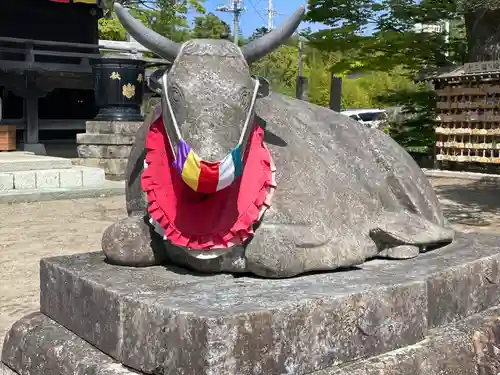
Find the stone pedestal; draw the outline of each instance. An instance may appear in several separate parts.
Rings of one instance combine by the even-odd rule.
[[[138,374],[190,375],[227,374],[249,375],[308,374],[318,375],[377,374],[437,375],[496,374],[500,369],[497,353],[500,345],[500,285],[498,236],[460,234],[451,245],[406,261],[375,260],[342,272],[321,273],[289,279],[273,280],[227,275],[195,275],[183,269],[172,267],[127,268],[106,264],[101,252],[41,260],[41,312],[29,315],[14,324],[5,339],[2,355],[2,362],[17,374]]]
[[[135,139],[135,134],[142,124],[142,122],[121,121],[88,121],[86,124],[86,133],[77,134],[77,150],[79,159],[75,161],[77,164],[90,167],[98,167],[103,169],[109,178],[120,179],[124,178],[128,157]]]

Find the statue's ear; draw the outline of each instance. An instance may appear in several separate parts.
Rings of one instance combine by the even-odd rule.
[[[264,77],[260,76],[254,76],[254,79],[257,79],[259,82],[259,86],[257,98],[263,98],[268,96],[270,93],[270,84],[268,80]]]
[[[160,68],[153,72],[150,76],[147,83],[150,90],[158,94],[161,94],[162,92],[161,78],[167,69],[165,68]]]

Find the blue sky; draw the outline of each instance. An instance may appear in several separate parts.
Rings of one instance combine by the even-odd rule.
[[[255,29],[267,25],[267,0],[241,0],[246,10],[241,16],[240,28],[244,36],[247,37],[251,35]],[[278,25],[295,11],[300,5],[307,5],[307,2],[303,0],[273,0],[273,7],[277,13],[274,17],[274,26]],[[232,26],[233,19],[231,13],[228,13],[215,11],[215,8],[220,5],[227,5],[228,0],[205,0],[204,5],[207,11],[215,14],[220,18]],[[319,24],[308,24],[303,22],[299,28],[303,28],[309,26],[315,31],[323,26]]]

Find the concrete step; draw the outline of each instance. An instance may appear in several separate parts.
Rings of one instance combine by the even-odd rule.
[[[63,158],[44,156],[36,155],[30,152],[20,152],[17,151],[13,152],[0,152],[0,173],[5,173],[27,171],[62,169],[70,169],[72,166],[71,160]]]
[[[93,168],[82,166],[71,166],[71,162],[69,159],[70,164],[70,168],[57,169],[25,170],[9,172],[0,172],[0,193],[3,192],[38,189],[71,188],[91,188],[104,186],[105,180],[105,175],[104,170],[97,168]]]

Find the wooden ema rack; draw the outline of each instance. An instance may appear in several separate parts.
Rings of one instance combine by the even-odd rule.
[[[446,79],[437,79],[435,83],[437,100],[436,137],[436,160],[441,161],[476,163],[500,164],[500,72],[446,77]]]

